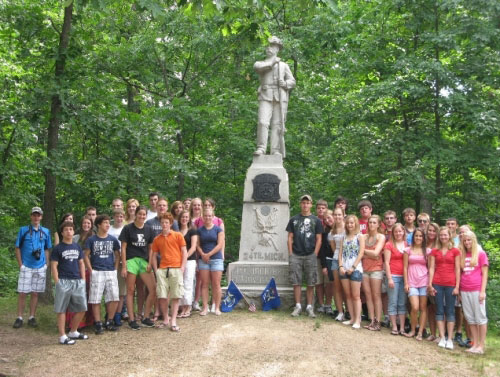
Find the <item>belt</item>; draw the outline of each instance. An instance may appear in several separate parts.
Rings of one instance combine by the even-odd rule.
[[[272,85],[262,85],[262,89],[277,89],[279,88],[278,85],[270,84]]]

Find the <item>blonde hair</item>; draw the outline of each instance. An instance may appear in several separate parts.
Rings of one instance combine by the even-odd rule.
[[[375,214],[376,215],[371,215],[368,219],[368,224],[370,220],[370,219],[375,218],[377,220],[378,224],[377,233],[384,234],[383,230],[381,226],[382,222],[382,220],[380,216]],[[367,225],[367,233],[369,233],[369,229]]]
[[[454,247],[453,241],[452,239],[451,232],[449,228],[445,226],[443,226],[439,228],[439,231],[437,235],[437,244],[439,249],[444,249],[442,248],[447,247],[447,249],[450,249]],[[447,245],[442,244],[441,240],[440,239],[440,233],[442,232],[445,231],[447,232],[449,236],[449,240],[447,244]]]
[[[138,208],[140,204],[138,200],[133,198],[132,198],[128,200],[127,201],[126,206],[125,217],[125,221],[128,223],[130,219],[130,216],[128,212],[129,206],[135,203],[136,207],[136,209]]]
[[[195,220],[194,211],[193,205],[195,201],[199,201],[201,205],[200,212],[200,218],[203,218],[203,202],[201,198],[196,197],[191,200],[190,209],[189,208],[191,218]]]
[[[427,243],[427,247],[433,249],[437,248],[438,245],[437,244],[439,236],[439,231],[440,227],[437,223],[433,222],[432,222],[428,224],[426,235]],[[436,234],[436,238],[435,239],[431,241],[428,236],[429,228],[431,227],[435,230]]]
[[[405,242],[405,238],[406,232],[404,226],[400,223],[396,223],[392,228],[390,236],[390,241],[395,247],[396,245],[396,241],[394,235],[395,230],[399,227],[403,230],[403,239]]]
[[[462,238],[460,242],[459,248],[461,252],[461,268],[464,269],[465,265],[465,259],[467,251],[465,247],[464,242],[466,238],[470,238],[472,240],[471,251],[471,257],[470,266],[477,266],[478,262],[478,257],[479,251],[476,234],[472,231],[468,231],[464,233]]]
[[[338,207],[335,207],[332,212],[332,215],[336,213],[334,212],[339,210],[343,217],[344,216],[344,212],[342,208]],[[335,221],[330,232],[332,235],[337,234],[337,227],[335,223]],[[342,227],[344,230],[345,233],[345,221],[346,220],[342,219]]]
[[[358,234],[360,230],[359,222],[358,218],[354,215],[348,215],[345,220],[345,224],[347,224],[348,223],[350,219],[354,219],[355,227],[354,231],[354,235]],[[346,235],[350,235],[349,234],[347,227],[345,227],[345,231]]]

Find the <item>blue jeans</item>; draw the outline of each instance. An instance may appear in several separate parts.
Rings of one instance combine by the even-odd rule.
[[[404,289],[404,281],[403,276],[392,275],[392,279],[394,283],[394,288],[388,288],[388,314],[393,315],[406,314],[407,312],[406,304],[407,296]]]
[[[446,322],[455,322],[455,305],[456,297],[452,293],[455,287],[451,286],[443,286],[434,284],[433,286],[436,291],[435,299],[436,305],[436,321],[444,321],[444,315],[446,315]]]

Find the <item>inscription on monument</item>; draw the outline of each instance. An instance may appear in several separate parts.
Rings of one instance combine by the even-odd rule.
[[[252,180],[253,184],[253,191],[252,198],[256,201],[271,202],[280,200],[279,187],[280,183],[280,179],[276,175],[272,174],[259,174]]]
[[[236,266],[232,273],[232,277],[236,284],[266,285],[271,277],[274,277],[278,285],[287,285],[289,282],[289,274],[287,268],[282,268],[271,266]]]

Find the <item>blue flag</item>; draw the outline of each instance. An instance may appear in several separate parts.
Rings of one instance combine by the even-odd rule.
[[[221,311],[224,312],[229,312],[233,310],[233,309],[243,297],[242,293],[240,291],[234,282],[231,280],[226,292],[225,296],[221,303]]]
[[[281,301],[279,297],[274,277],[270,281],[264,290],[261,295],[262,303],[262,311],[268,311],[277,308],[281,305]]]

